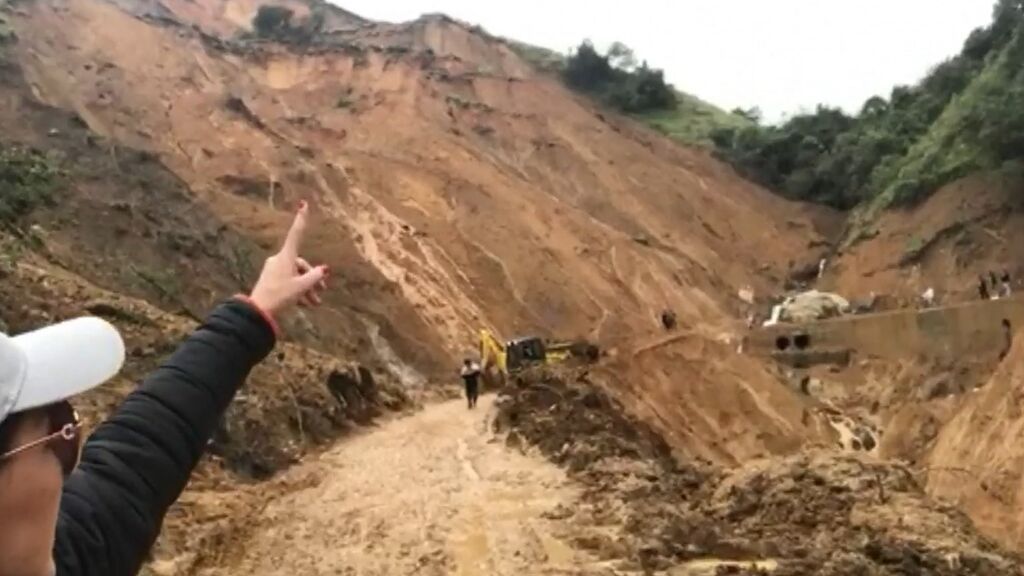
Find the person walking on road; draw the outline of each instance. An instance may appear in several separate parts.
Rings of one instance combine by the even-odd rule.
[[[477,404],[479,392],[480,367],[470,359],[465,359],[461,371],[461,376],[464,382],[467,401],[469,409],[473,409]]]
[[[99,318],[79,318],[14,337],[0,333],[0,576],[133,576],[139,572],[159,534],[165,514],[181,494],[231,401],[254,367],[270,353],[280,336],[276,319],[293,304],[319,305],[329,271],[326,266],[312,267],[298,255],[309,208],[303,203],[280,251],[268,259],[251,294],[237,296],[221,304],[89,437],[80,453],[83,428],[69,399],[104,383],[121,371],[126,347],[116,328]]]
[[[1002,362],[1008,356],[1013,346],[1013,337],[1012,325],[1009,319],[1002,319],[1002,325],[1004,333],[1004,347],[1000,354],[999,358]]]

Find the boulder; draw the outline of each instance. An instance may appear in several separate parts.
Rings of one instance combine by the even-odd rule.
[[[796,323],[806,323],[818,320],[836,317],[849,313],[850,305],[847,300],[835,294],[813,290],[788,298],[781,306],[779,320],[783,322]]]

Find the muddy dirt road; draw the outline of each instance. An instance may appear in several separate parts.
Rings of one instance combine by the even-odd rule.
[[[487,397],[471,412],[461,400],[433,405],[410,417],[393,421],[378,429],[345,442],[324,455],[289,472],[299,482],[308,475],[317,478],[313,486],[286,495],[268,506],[237,559],[209,573],[257,575],[290,573],[309,575],[434,575],[591,574],[604,572],[603,565],[569,544],[570,527],[553,512],[561,505],[572,506],[579,492],[560,469],[538,456],[526,456],[508,449],[489,432],[494,397]]]

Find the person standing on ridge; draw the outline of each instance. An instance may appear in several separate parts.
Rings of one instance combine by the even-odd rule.
[[[1009,298],[1012,294],[1011,279],[1010,275],[1008,271],[1004,270],[1001,280],[1001,285],[1000,289],[1001,297],[1005,298]]]
[[[991,296],[989,291],[987,282],[984,275],[979,275],[979,284],[978,289],[981,300],[986,301],[990,300]]]
[[[147,559],[169,508],[179,498],[231,401],[254,367],[268,355],[279,339],[278,317],[294,304],[318,305],[329,273],[326,266],[312,267],[299,256],[300,245],[307,223],[307,206],[303,202],[280,251],[268,259],[252,292],[224,301],[89,437],[81,450],[83,427],[69,399],[100,385],[119,373],[125,357],[125,345],[116,328],[100,318],[79,318],[13,337],[0,333],[0,576],[135,576]]]
[[[464,382],[468,406],[471,410],[476,407],[479,391],[480,367],[470,359],[466,358],[464,361],[461,371],[461,376]]]

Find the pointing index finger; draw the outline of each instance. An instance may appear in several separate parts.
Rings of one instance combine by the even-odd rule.
[[[298,256],[304,234],[307,226],[308,214],[308,205],[306,201],[301,201],[298,212],[288,232],[281,250],[281,254],[293,258],[299,257]]]

